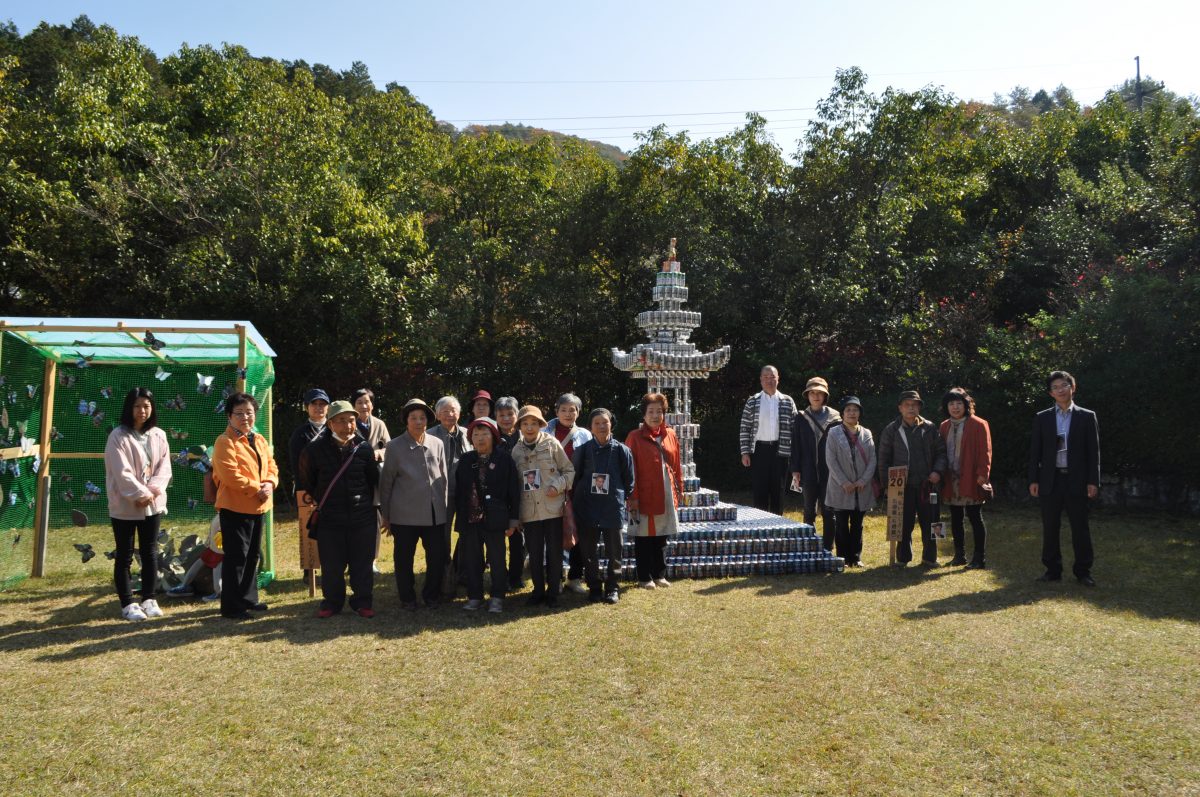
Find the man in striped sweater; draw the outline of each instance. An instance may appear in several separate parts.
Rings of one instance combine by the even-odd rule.
[[[792,398],[778,391],[779,377],[778,369],[768,364],[759,372],[762,391],[750,397],[745,404],[741,418],[739,439],[742,465],[751,469],[751,478],[755,507],[777,514],[782,514],[783,486],[791,450],[791,429],[795,406]]]

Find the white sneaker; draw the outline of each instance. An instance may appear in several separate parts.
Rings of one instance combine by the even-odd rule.
[[[473,611],[480,609],[483,605],[483,601],[480,599],[469,599],[463,607],[464,610]]]
[[[581,579],[569,579],[566,584],[567,589],[576,594],[587,594],[588,590]]]
[[[129,621],[137,622],[146,620],[147,616],[140,605],[136,603],[131,603],[122,608],[122,617]]]
[[[488,611],[490,613],[501,613],[503,610],[503,599],[496,597],[490,599]]]
[[[652,590],[656,588],[656,585],[654,581],[645,581],[643,582],[639,582],[639,586],[644,589],[648,589]]]
[[[145,617],[149,618],[162,617],[163,613],[156,600],[154,599],[146,599],[140,605]]]
[[[668,587],[672,584],[665,578],[659,578],[654,581],[657,587]]]

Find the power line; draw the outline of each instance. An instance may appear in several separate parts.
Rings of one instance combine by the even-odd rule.
[[[522,118],[528,121],[573,121],[591,119],[612,119],[652,117],[656,118],[690,116],[705,116],[756,113],[774,113],[816,110],[816,107],[798,107],[794,108],[780,108],[756,110],[709,111],[701,112],[666,113],[655,113],[579,116],[553,117],[530,117],[516,116],[504,118],[482,119],[460,119],[438,120],[451,123],[469,123],[506,122],[514,118]]]
[[[425,79],[396,81],[403,85],[427,84],[462,85],[583,85],[674,84],[737,82],[780,82],[830,79],[833,75],[829,73],[810,75],[700,78],[584,79],[565,80],[557,79],[482,80],[478,79]],[[1125,62],[1119,59],[1104,59],[1104,60],[1048,64],[953,68],[898,72],[880,72],[867,77],[883,77],[1025,70],[1114,64]]]

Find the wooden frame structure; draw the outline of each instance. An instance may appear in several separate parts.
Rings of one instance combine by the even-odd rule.
[[[29,346],[44,352],[58,345],[41,342],[30,336],[34,333],[115,334],[123,336],[119,342],[88,342],[86,347],[93,349],[115,348],[144,350],[152,361],[167,362],[171,359],[146,340],[152,336],[186,334],[235,336],[237,341],[236,390],[245,391],[250,323],[237,321],[197,323],[144,320],[91,319],[72,324],[68,319],[42,320],[0,318],[0,340],[5,332],[12,334]],[[103,459],[103,452],[57,452],[53,450],[54,404],[58,365],[64,358],[48,354],[44,365],[39,439],[37,444],[27,449],[17,447],[0,450],[0,459],[33,456],[39,457],[34,512],[34,545],[30,576],[36,578],[44,577],[48,542],[51,486],[50,465],[55,459]],[[110,359],[96,356],[88,361],[91,366],[122,366],[137,362],[130,358]],[[272,389],[268,388],[264,398],[268,439],[272,439]],[[229,365],[229,358],[188,359],[188,366]],[[212,343],[172,343],[171,349],[209,349],[220,347]],[[273,564],[273,534],[265,536],[266,565]],[[257,348],[270,357],[275,353],[255,333]]]

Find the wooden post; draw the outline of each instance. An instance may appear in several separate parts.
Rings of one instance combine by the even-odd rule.
[[[246,384],[245,378],[247,366],[247,344],[246,329],[244,325],[240,324],[236,324],[235,329],[238,335],[238,357],[236,387],[237,392],[245,392]]]
[[[887,533],[886,537],[889,542],[889,564],[897,564],[897,544],[902,538],[904,496],[907,480],[908,466],[899,466],[888,468],[887,505]]]
[[[50,477],[49,472],[51,457],[51,429],[54,422],[54,403],[57,362],[53,359],[47,359],[44,366],[42,412],[39,440],[39,451],[41,458],[41,464],[38,475],[35,509],[33,559],[31,567],[31,576],[37,578],[44,577],[47,550],[48,546]]]
[[[317,541],[309,537],[307,529],[308,520],[313,511],[314,507],[306,503],[307,493],[303,491],[296,491],[296,496],[300,561],[300,567],[304,571],[306,583],[308,584],[310,597],[314,597],[316,593],[316,571],[321,567],[320,562]]]

